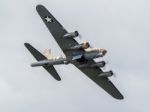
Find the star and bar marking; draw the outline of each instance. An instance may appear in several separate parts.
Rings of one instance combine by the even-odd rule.
[[[44,18],[47,23],[49,23],[53,22],[52,18],[48,16],[44,16],[46,17]]]

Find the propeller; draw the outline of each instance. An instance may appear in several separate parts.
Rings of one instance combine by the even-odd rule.
[[[114,78],[117,78],[117,73],[113,72],[113,74]]]
[[[79,39],[82,39],[84,37],[78,32],[77,31]],[[89,44],[90,45],[89,48],[93,48],[93,45]],[[85,42],[90,42],[88,41],[87,41]]]
[[[90,43],[88,42],[90,41],[85,41],[89,43],[89,48],[94,48],[92,44]]]
[[[100,60],[105,62],[105,67],[104,65],[103,70],[107,71],[106,70],[106,68],[109,68],[108,64],[109,66],[109,62],[106,58],[106,62],[104,58],[105,57],[101,57],[102,60]]]
[[[89,48],[93,48],[93,44],[92,46],[91,43]]]
[[[79,32],[78,35],[79,39],[82,39],[82,36]]]

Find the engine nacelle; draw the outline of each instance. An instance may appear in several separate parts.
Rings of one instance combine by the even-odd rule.
[[[62,37],[66,38],[70,37],[68,38],[74,38],[78,36],[79,35],[78,31],[74,31],[74,32],[67,33]]]
[[[91,65],[91,67],[103,67],[107,64],[106,63],[105,61],[100,61],[102,62],[98,62],[95,64]]]
[[[90,44],[87,42],[85,42],[83,43],[72,47],[68,50],[75,50],[82,49],[86,49],[90,47]]]
[[[98,75],[98,77],[110,77],[114,75],[115,74],[111,71],[107,71],[109,72],[104,72]]]
[[[98,62],[94,64],[85,64],[79,65],[79,68],[85,68],[90,67],[88,68],[100,67],[104,67],[106,65],[105,61],[100,61],[102,62]]]

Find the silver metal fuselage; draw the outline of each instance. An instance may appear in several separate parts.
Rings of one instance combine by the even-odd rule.
[[[74,61],[73,58],[74,58],[73,56],[72,60],[68,59],[65,57],[57,57],[59,58],[56,57],[52,59],[50,59],[44,60],[32,63],[31,65],[32,67],[43,66],[48,66],[57,65],[64,64],[68,64]],[[87,50],[82,54],[74,56],[79,58],[76,59],[83,58],[87,60],[89,60],[104,56],[100,50],[98,49],[89,49],[91,50]]]
[[[48,66],[57,65],[64,64],[68,64],[67,60],[65,59],[67,58],[63,58],[59,59],[52,59],[44,60],[32,63],[31,65],[32,67],[43,66]]]

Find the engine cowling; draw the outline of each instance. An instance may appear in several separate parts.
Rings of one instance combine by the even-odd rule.
[[[88,67],[92,68],[97,67],[104,67],[106,65],[105,61],[100,61],[102,62],[98,62],[94,64],[85,64],[79,65],[79,68],[87,68]]]
[[[67,33],[62,37],[67,38],[74,38],[78,36],[79,35],[78,31],[74,31],[74,32]]]
[[[82,49],[86,49],[90,47],[90,44],[87,42],[85,42],[83,43],[72,47],[68,50],[75,50]]]
[[[91,67],[103,67],[107,64],[106,63],[105,61],[100,61],[102,62],[98,62],[95,64],[91,65]]]
[[[111,71],[107,71],[109,72],[104,72],[98,75],[98,77],[110,77],[114,75],[115,74]]]

